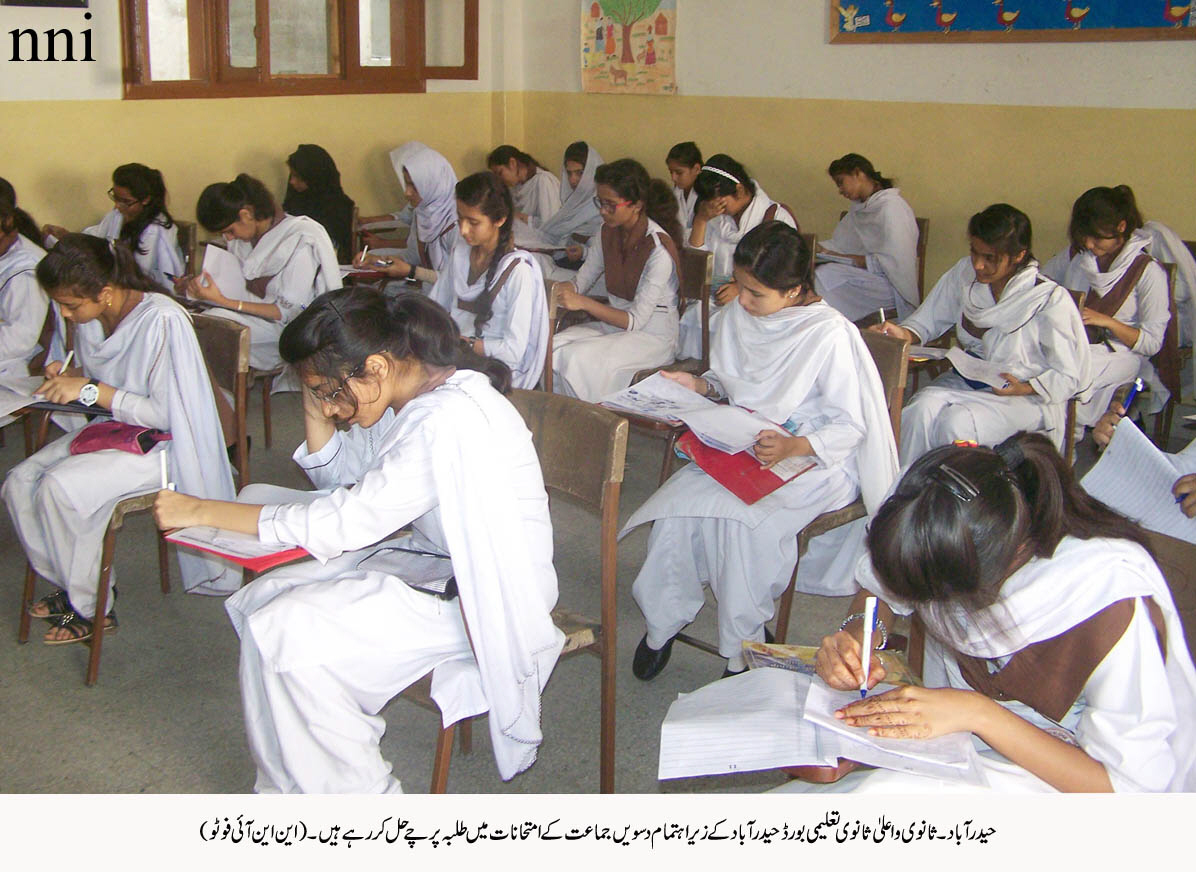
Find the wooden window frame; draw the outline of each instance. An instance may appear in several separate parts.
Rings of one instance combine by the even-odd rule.
[[[392,31],[392,52],[402,45],[407,62],[400,66],[361,66],[359,55],[359,0],[335,0],[331,19],[336,31],[330,43],[330,67],[336,71],[327,75],[272,76],[269,72],[269,0],[257,0],[257,68],[249,69],[232,68],[227,61],[228,29],[226,0],[192,0],[188,26],[190,68],[195,79],[157,82],[149,81],[150,51],[147,28],[147,0],[123,0],[121,11],[124,98],[129,99],[163,99],[425,92],[427,79],[477,79],[478,70],[479,0],[464,0],[464,63],[459,66],[426,66],[424,0],[392,0],[392,21],[396,11],[403,16],[402,31]]]

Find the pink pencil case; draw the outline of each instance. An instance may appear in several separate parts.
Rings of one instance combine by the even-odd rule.
[[[70,454],[75,455],[110,449],[122,450],[134,454],[143,455],[147,453],[158,443],[172,438],[170,433],[138,425],[109,420],[90,424],[80,431],[72,441],[70,448]]]

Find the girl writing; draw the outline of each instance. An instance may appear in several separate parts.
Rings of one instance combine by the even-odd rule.
[[[543,167],[531,156],[510,145],[502,145],[492,151],[487,158],[487,166],[511,191],[517,219],[534,227],[552,217],[561,208],[561,189],[557,177]]]

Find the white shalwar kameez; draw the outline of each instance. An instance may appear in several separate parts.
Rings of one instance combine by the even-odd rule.
[[[440,386],[408,402],[397,415],[389,411],[374,427],[335,433],[327,445],[311,454],[303,444],[293,455],[317,487],[337,490],[308,502],[263,507],[258,532],[264,544],[304,546],[319,562],[282,568],[260,578],[228,600],[227,609],[242,640],[240,677],[250,748],[258,770],[257,792],[401,792],[378,746],[386,724],[378,713],[391,697],[433,669],[432,690],[446,725],[489,710],[489,728],[499,773],[506,780],[533,764],[540,741],[539,697],[565,641],[549,617],[557,597],[551,523],[539,465],[530,436],[518,412],[478,372],[458,371]],[[361,563],[386,565],[384,539],[411,521],[415,529],[415,546],[450,555],[460,599],[445,601],[410,588],[395,573]]]
[[[39,340],[49,308],[49,299],[36,280],[35,271],[37,264],[45,254],[44,250],[23,236],[18,235],[6,252],[0,256],[0,376],[28,376],[28,363],[39,350]],[[0,416],[0,424],[10,419]]]
[[[869,515],[877,508],[898,473],[897,454],[880,378],[857,328],[822,301],[760,317],[748,314],[738,303],[727,305],[713,349],[709,380],[736,405],[751,409],[811,442],[817,466],[749,506],[692,463],[673,475],[628,521],[621,535],[642,523],[654,521],[646,557],[632,592],[646,619],[648,645],[657,650],[694,619],[704,604],[703,586],[709,584],[718,602],[719,650],[733,670],[743,669],[742,642],[763,639],[763,629],[790,577],[797,555],[796,534],[819,514],[845,506],[862,493]],[[851,562],[842,579],[799,577],[799,587],[810,592],[840,594],[854,591]]]
[[[421,143],[412,141],[393,150],[390,156],[395,172],[401,183],[405,184],[403,173],[405,169],[420,197],[420,202],[413,208],[411,228],[405,249],[400,254],[401,259],[414,266],[421,267],[438,274],[447,262],[460,235],[457,222],[455,187],[458,181],[455,171],[441,154]]]
[[[528,224],[533,227],[537,227],[555,215],[562,208],[561,188],[558,178],[548,170],[537,165],[533,174],[525,181],[516,185],[511,192],[515,210],[528,216]]]
[[[732,280],[734,250],[744,235],[763,222],[770,208],[776,206],[772,220],[777,220],[797,229],[796,220],[789,210],[769,197],[757,180],[752,179],[757,192],[737,218],[724,214],[716,216],[707,223],[703,245],[694,248],[712,251],[712,292]],[[679,326],[678,357],[684,359],[698,359],[702,358],[701,335],[701,307],[691,303],[681,317]],[[692,212],[689,226],[692,231]],[[712,297],[711,306],[717,306]],[[713,338],[713,323],[711,329]]]
[[[918,610],[928,627],[923,679],[927,687],[972,688],[963,678],[954,652],[993,661],[998,669],[1024,647],[1056,637],[1115,603],[1133,597],[1136,606],[1128,628],[1092,673],[1067,714],[1056,724],[1018,700],[1000,703],[1031,723],[1057,735],[1059,725],[1073,734],[1075,743],[1105,768],[1115,792],[1196,791],[1196,674],[1170,590],[1150,555],[1139,546],[1123,539],[1082,539],[1064,538],[1051,558],[1034,558],[1003,582],[998,601],[978,616],[948,606]],[[908,793],[994,791],[1013,793],[1054,792],[1053,788],[974,737],[986,788],[882,769],[852,772],[836,783],[812,788],[818,792]],[[860,583],[904,615],[914,607],[891,595],[877,579],[866,554],[858,572]],[[1148,597],[1161,610],[1165,632],[1165,654],[1144,602]],[[800,781],[778,788],[782,792],[802,792],[812,789]]]
[[[243,240],[231,240],[227,249],[241,261],[243,275],[247,281],[268,277],[263,298],[247,290],[242,295],[227,289],[220,289],[230,299],[253,303],[271,303],[278,307],[282,318],[275,320],[238,312],[234,309],[212,308],[206,313],[242,323],[250,328],[250,366],[260,370],[269,370],[283,365],[278,349],[278,341],[284,327],[307,307],[319,294],[341,287],[341,279],[334,246],[324,227],[310,217],[286,215],[280,222],[263,234],[256,244]]]
[[[535,250],[573,244],[580,240],[589,240],[599,232],[603,222],[594,201],[596,194],[595,171],[604,161],[592,145],[587,145],[588,153],[581,177],[575,188],[570,184],[567,171],[563,162],[559,179],[559,194],[561,205],[554,215],[541,219],[535,228],[523,222],[516,222],[514,233],[515,244],[519,247],[536,251],[535,257],[543,272],[546,281],[572,281],[576,275],[575,270],[558,265],[554,259],[556,255]]]
[[[1161,349],[1170,317],[1167,275],[1157,263],[1150,263],[1142,273],[1131,293],[1112,317],[1139,330],[1138,339],[1131,348],[1109,334],[1107,343],[1090,345],[1091,364],[1088,385],[1080,397],[1076,414],[1077,425],[1085,427],[1094,425],[1105,412],[1117,388],[1139,376],[1151,384],[1149,412],[1158,412],[1166,402],[1169,393],[1159,380],[1149,359]],[[1133,233],[1106,271],[1100,271],[1094,255],[1086,250],[1072,259],[1062,283],[1066,288],[1102,297],[1109,293],[1152,242],[1149,234],[1141,230]]]
[[[486,356],[501,360],[511,370],[513,388],[531,389],[538,385],[544,368],[550,331],[547,301],[541,270],[529,253],[517,250],[502,256],[494,271],[493,282],[497,282],[511,269],[491,306],[491,316],[480,332]],[[475,302],[485,289],[487,271],[483,271],[473,282],[469,282],[469,259],[471,248],[464,239],[460,239],[446,268],[442,270],[430,294],[431,298],[449,311],[464,338],[477,337],[476,314],[461,307]]]
[[[654,248],[643,267],[632,301],[610,293],[609,305],[630,315],[626,330],[598,321],[568,328],[554,337],[553,355],[554,391],[593,403],[629,385],[636,372],[670,363],[675,359],[678,323],[677,308],[678,273],[675,261],[659,237],[665,230],[648,218],[646,232],[654,240]],[[605,263],[601,233],[595,233],[589,244],[585,260],[575,279],[578,292],[594,296],[606,294]]]
[[[73,456],[69,448],[77,433],[66,434],[12,469],[4,482],[2,494],[27,556],[39,576],[67,591],[72,607],[85,618],[94,618],[103,537],[115,504],[125,497],[161,488],[159,452],[168,451],[170,477],[179,491],[207,499],[230,500],[234,495],[232,477],[210,380],[187,312],[165,295],[147,293],[107,338],[98,319],[77,325],[75,339],[76,360],[86,376],[116,388],[112,406],[114,420],[169,431],[173,437],[142,456],[112,448]],[[238,589],[241,576],[217,560],[181,550],[178,557],[186,590],[219,595]]]
[[[898,318],[908,317],[920,303],[917,262],[918,228],[913,211],[895,187],[876,191],[863,202],[853,202],[824,247],[839,254],[866,256],[866,267],[862,269],[847,264],[829,263],[819,265],[815,271],[815,289],[830,305],[855,322],[882,309],[897,308]]]
[[[174,279],[184,274],[184,258],[177,239],[178,231],[176,222],[167,227],[162,223],[164,219],[160,215],[143,229],[133,252],[138,267],[157,284],[169,290],[174,287]],[[112,241],[119,239],[124,220],[122,213],[114,208],[104,216],[100,223],[84,229],[83,233]]]
[[[994,303],[989,286],[978,281],[969,257],[965,257],[943,275],[920,307],[900,325],[913,331],[922,343],[933,340],[953,326],[962,350],[1003,366],[1003,370],[1030,384],[1036,393],[1026,396],[999,396],[988,389],[974,390],[953,370],[920,389],[902,411],[900,451],[904,467],[932,448],[959,440],[969,440],[991,447],[1019,430],[1044,432],[1060,448],[1064,441],[1066,401],[1088,383],[1089,347],[1077,307],[1065,289],[1041,277],[1034,261],[1010,278],[998,302]],[[962,323],[965,317],[984,332],[982,339],[972,334]]]
[[[673,186],[673,193],[678,203],[678,218],[687,240],[692,229],[693,222],[697,199],[697,193],[692,187],[688,193],[677,186]]]

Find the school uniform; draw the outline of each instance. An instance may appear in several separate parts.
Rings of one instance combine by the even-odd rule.
[[[594,201],[596,190],[594,177],[597,167],[604,163],[596,149],[590,144],[582,175],[576,187],[570,185],[563,161],[559,179],[560,207],[555,214],[540,221],[538,226],[533,227],[523,222],[516,222],[514,229],[515,246],[533,251],[547,281],[573,281],[578,271],[557,264],[555,258],[564,256],[563,252],[555,252],[547,249],[571,244],[593,238],[604,225]]]
[[[996,602],[977,615],[947,604],[917,608],[928,627],[923,677],[926,687],[950,687],[984,693],[1036,726],[1073,742],[1105,768],[1115,792],[1196,791],[1196,674],[1170,590],[1153,560],[1141,547],[1124,539],[1078,539],[1066,537],[1049,558],[1034,558],[1003,582]],[[1053,788],[974,737],[986,786],[978,787],[886,770],[855,771],[833,785],[818,785],[819,792],[967,792],[984,789],[1006,792],[1053,792]],[[859,583],[882,598],[900,614],[909,614],[914,606],[890,595],[876,578],[866,555],[859,566]],[[796,782],[779,790],[799,792],[805,788]]]
[[[770,198],[759,183],[753,179],[756,189],[756,193],[737,219],[726,214],[716,216],[707,223],[704,243],[694,248],[712,252],[712,291],[732,280],[734,251],[744,235],[766,220],[778,220],[798,230],[798,223],[788,207]],[[679,358],[696,360],[702,356],[701,341],[701,306],[690,304],[680,320]]]
[[[534,172],[528,179],[512,188],[512,196],[515,210],[528,216],[528,224],[534,228],[558,213],[562,205],[560,184],[558,177],[541,166],[536,166]]]
[[[687,240],[692,229],[693,221],[697,200],[697,193],[692,187],[688,193],[677,186],[673,186],[673,194],[678,203],[678,218]]]
[[[532,389],[538,384],[544,367],[550,330],[546,293],[540,268],[529,253],[517,250],[503,254],[494,270],[492,284],[486,287],[487,269],[471,282],[469,278],[471,245],[459,238],[451,259],[440,274],[429,296],[449,311],[465,339],[480,337],[483,341],[486,356],[500,360],[511,369],[513,388]],[[476,325],[478,302],[483,293],[494,294],[489,318],[479,331]]]
[[[242,642],[240,676],[250,749],[258,770],[258,792],[399,792],[401,788],[378,748],[386,724],[378,712],[395,694],[433,669],[432,692],[447,724],[489,710],[488,725],[500,776],[509,779],[532,764],[541,741],[539,697],[565,640],[549,616],[558,595],[548,503],[531,437],[518,413],[478,372],[456,371],[445,383],[407,403],[397,414],[389,411],[372,428],[338,431],[318,452],[301,445],[293,456],[318,488],[335,490],[306,502],[263,507],[257,531],[264,544],[304,546],[318,561],[275,570],[238,592],[226,605]],[[409,522],[415,527],[414,546],[450,555],[460,598],[446,601],[412,589],[386,567],[384,540]]]
[[[112,406],[114,420],[169,431],[172,439],[142,456],[115,449],[70,455],[74,432],[63,436],[13,468],[5,480],[2,494],[28,559],[39,575],[67,592],[73,607],[85,618],[93,619],[103,536],[115,504],[125,497],[161,488],[159,452],[168,451],[170,478],[181,492],[208,499],[230,500],[234,495],[231,472],[210,380],[187,312],[165,295],[149,293],[128,313],[109,337],[98,319],[76,326],[75,337],[76,360],[86,376],[117,388]],[[220,561],[181,551],[178,556],[185,589],[205,593],[228,593],[239,587],[239,575]]]
[[[876,191],[863,202],[853,202],[824,247],[842,255],[866,255],[866,267],[862,269],[851,265],[832,263],[820,264],[815,271],[815,289],[830,305],[855,322],[883,308],[896,308],[900,319],[908,316],[920,303],[917,262],[918,227],[913,211],[895,187]]]
[[[38,263],[45,254],[44,250],[23,236],[18,235],[14,242],[0,258],[0,376],[28,376],[28,363],[40,349],[39,340],[46,318],[49,306],[48,297],[37,282],[35,270]]]
[[[160,214],[143,229],[136,245],[132,247],[135,259],[141,270],[157,284],[167,289],[173,289],[174,279],[184,274],[184,262],[182,252],[177,240],[177,223],[172,223],[168,228],[164,223],[164,219]],[[119,239],[124,220],[120,211],[114,208],[104,216],[98,224],[86,228],[81,232],[114,242]]]
[[[742,641],[763,640],[763,624],[773,616],[774,603],[788,583],[797,555],[796,534],[819,514],[845,506],[862,493],[869,514],[877,508],[898,473],[897,454],[879,375],[857,328],[822,302],[785,309],[765,317],[752,316],[737,303],[727,305],[712,350],[711,371],[704,376],[735,405],[753,410],[810,441],[817,466],[749,506],[692,463],[675,473],[629,520],[622,533],[654,520],[645,561],[632,592],[646,619],[648,645],[657,650],[694,619],[704,604],[703,587],[709,585],[718,601],[719,650],[733,669],[742,669]],[[810,592],[841,595],[854,589],[851,564],[836,578],[820,573],[799,575],[799,587]]]
[[[677,317],[678,261],[674,242],[658,224],[642,215],[640,222],[625,235],[622,230],[606,226],[592,237],[584,262],[575,278],[578,292],[595,296],[608,295],[609,305],[630,315],[626,329],[597,321],[572,327],[555,336],[553,354],[554,390],[592,403],[629,385],[636,372],[674,361],[677,341]]]
[[[410,142],[391,151],[392,164],[400,183],[404,183],[403,170],[406,170],[420,196],[420,202],[413,208],[411,226],[406,248],[398,254],[402,260],[425,271],[424,279],[430,283],[435,281],[438,273],[447,262],[460,235],[457,222],[455,187],[458,181],[455,171],[441,154],[418,142]],[[390,253],[390,250],[378,250],[377,254]]]
[[[906,466],[931,448],[958,440],[971,440],[991,447],[1019,430],[1044,432],[1059,447],[1063,446],[1066,401],[1088,383],[1090,360],[1089,347],[1077,307],[1065,289],[1041,277],[1034,261],[1010,278],[998,302],[994,302],[989,286],[978,282],[969,257],[965,257],[943,275],[920,307],[900,324],[926,343],[953,327],[962,350],[1003,366],[1005,371],[1030,384],[1036,393],[1026,396],[999,396],[988,389],[974,390],[953,369],[918,391],[902,412],[901,463]]]
[[[247,283],[263,288],[261,297],[248,289],[242,294],[226,289],[220,290],[230,299],[253,303],[272,303],[278,307],[281,317],[277,321],[226,308],[213,308],[207,313],[243,324],[250,328],[250,366],[263,371],[283,365],[277,345],[283,328],[310,304],[318,295],[342,286],[335,250],[327,232],[321,224],[309,217],[284,215],[281,220],[262,235],[256,243],[235,239],[228,242],[228,251],[239,259]]]

